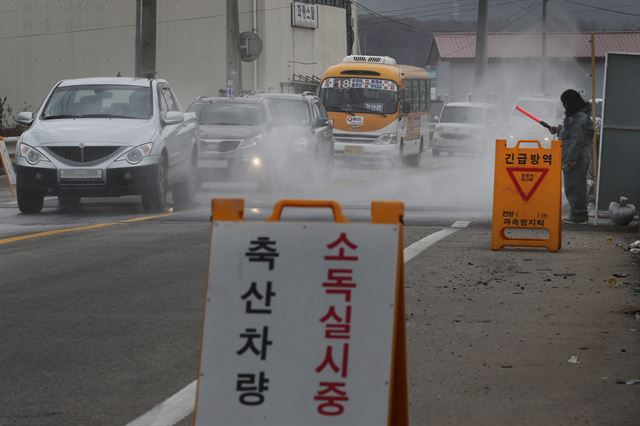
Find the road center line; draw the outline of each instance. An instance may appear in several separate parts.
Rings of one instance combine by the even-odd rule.
[[[131,422],[126,426],[173,426],[193,412],[195,404],[197,381],[193,381],[171,397],[156,406],[146,413]],[[403,252],[404,260],[405,264],[429,247],[448,236],[466,227],[471,223],[468,221],[457,221],[450,227],[441,230],[427,236],[405,248]]]
[[[88,225],[58,229],[14,236],[0,239],[0,245],[8,244],[14,242],[34,239],[70,233],[107,228],[115,226],[156,219],[174,215],[174,213],[171,212],[153,215],[140,216],[122,220],[111,222]]]

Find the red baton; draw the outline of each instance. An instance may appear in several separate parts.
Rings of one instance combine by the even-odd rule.
[[[519,106],[516,106],[516,110],[533,120],[544,127],[550,130],[551,130],[551,126],[547,123],[529,112]]]

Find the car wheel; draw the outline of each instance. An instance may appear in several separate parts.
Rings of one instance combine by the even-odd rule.
[[[197,174],[197,170],[193,161],[190,170],[189,175],[186,182],[174,185],[172,191],[173,200],[177,208],[184,209],[191,207],[195,203],[196,194],[199,184],[199,180]]]
[[[70,212],[77,211],[80,207],[81,196],[66,194],[64,195],[58,195],[58,206],[59,210],[66,212]]]
[[[404,156],[404,140],[402,139],[400,140],[399,153],[399,160],[397,164],[403,166],[407,165],[407,161]]]
[[[159,162],[155,174],[151,180],[150,187],[145,190],[142,195],[142,205],[145,212],[155,212],[164,211],[166,207],[167,186],[168,182],[166,162],[164,160]]]
[[[18,185],[17,192],[17,197],[18,207],[21,212],[25,214],[33,214],[38,213],[42,210],[43,206],[44,198],[44,193],[37,191],[30,191],[22,189]]]

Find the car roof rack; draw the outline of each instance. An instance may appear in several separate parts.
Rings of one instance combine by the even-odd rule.
[[[302,94],[302,96],[315,96],[315,93],[311,91],[303,91]]]

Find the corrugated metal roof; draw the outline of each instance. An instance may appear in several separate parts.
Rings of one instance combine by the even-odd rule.
[[[489,33],[488,38],[488,58],[533,58],[542,56],[542,33]],[[547,57],[564,58],[568,57],[581,58],[591,58],[591,33],[547,33]],[[476,37],[475,33],[435,33],[434,40],[441,58],[446,59],[463,59],[475,57],[475,45]],[[607,52],[624,52],[635,53],[640,52],[640,32],[597,32],[596,37],[596,57],[604,57]]]

